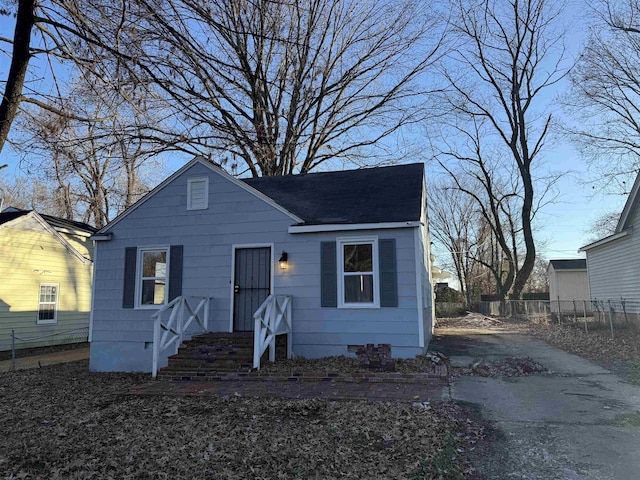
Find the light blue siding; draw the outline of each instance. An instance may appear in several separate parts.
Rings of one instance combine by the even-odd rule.
[[[348,345],[372,343],[391,343],[393,356],[412,356],[423,351],[419,344],[419,320],[417,304],[415,238],[414,228],[299,234],[288,234],[288,227],[297,222],[284,213],[203,165],[196,163],[113,226],[111,241],[97,242],[99,263],[95,267],[95,289],[91,370],[149,371],[151,367],[152,316],[154,309],[122,309],[122,293],[125,247],[184,245],[182,294],[186,296],[212,296],[209,328],[213,331],[229,331],[231,315],[232,245],[253,244],[274,244],[274,293],[293,295],[293,348],[295,354],[307,357],[347,354]],[[362,235],[396,239],[398,295],[398,307],[357,309],[324,308],[320,307],[320,246],[322,241],[335,241],[337,237],[358,237]],[[209,209],[187,211],[187,179],[191,176],[209,176]],[[289,253],[288,269],[281,272],[277,260],[283,250]]]

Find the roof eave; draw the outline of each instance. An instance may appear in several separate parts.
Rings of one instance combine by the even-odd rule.
[[[585,252],[625,237],[632,233],[632,227],[627,228],[627,229],[604,238],[597,241],[589,244],[582,247],[577,251],[581,252]]]
[[[347,224],[329,224],[307,225],[293,225],[288,228],[288,233],[293,234],[329,232],[344,231],[367,230],[387,229],[406,228],[414,228],[423,226],[422,222],[418,221],[404,221],[402,222],[391,222],[369,223]]]

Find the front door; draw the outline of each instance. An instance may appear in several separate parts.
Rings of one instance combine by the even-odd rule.
[[[261,247],[259,248],[240,248],[235,250],[234,287],[234,316],[234,331],[254,331],[253,315],[269,295],[271,287],[270,281],[271,277],[271,247]]]

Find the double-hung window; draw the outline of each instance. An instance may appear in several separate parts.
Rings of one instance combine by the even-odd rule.
[[[144,307],[162,305],[166,303],[168,291],[168,272],[169,248],[145,248],[139,250],[138,266],[137,301],[139,307]]]
[[[339,249],[338,269],[339,275],[339,307],[379,307],[378,278],[378,262],[377,241],[374,237],[367,239],[346,239],[338,241]]]
[[[58,284],[40,284],[39,295],[38,313],[37,324],[42,324],[57,323],[57,318],[58,290]]]

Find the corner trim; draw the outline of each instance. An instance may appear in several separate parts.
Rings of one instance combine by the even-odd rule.
[[[418,250],[418,246],[422,244],[421,235],[420,229],[415,229],[414,242],[416,281],[416,296],[418,323],[419,321],[418,327],[419,347],[424,349],[425,343],[424,320],[423,293],[422,276],[421,268],[426,268],[425,261],[424,245]],[[420,258],[420,250],[422,250],[422,258]]]

